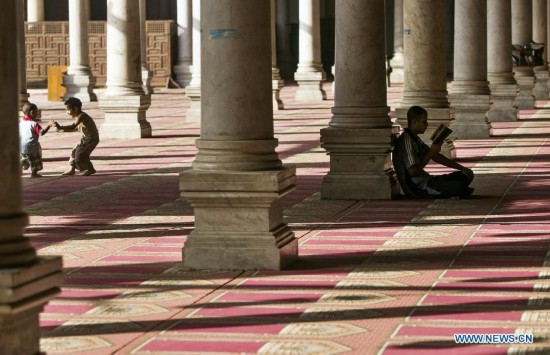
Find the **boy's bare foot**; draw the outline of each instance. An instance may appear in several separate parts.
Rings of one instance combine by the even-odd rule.
[[[72,169],[68,170],[64,172],[60,175],[65,176],[75,175],[75,169]]]
[[[92,169],[84,171],[81,175],[84,176],[88,176],[92,175],[96,173],[96,170],[92,168]]]
[[[43,177],[43,176],[35,172],[34,172],[29,176],[32,178],[39,178]]]

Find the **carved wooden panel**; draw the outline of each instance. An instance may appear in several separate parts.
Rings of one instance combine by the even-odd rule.
[[[45,84],[49,66],[69,66],[69,34],[68,21],[49,21],[47,22],[25,23],[25,37],[27,81],[31,83]],[[148,66],[152,73],[152,85],[157,86],[164,85],[172,73],[172,61],[176,30],[176,26],[173,20],[163,20],[159,21],[147,21],[146,25],[147,33],[147,46],[146,50]],[[107,68],[107,46],[106,21],[90,21],[88,25],[89,37],[89,60],[90,68],[96,78],[98,87],[105,85]]]

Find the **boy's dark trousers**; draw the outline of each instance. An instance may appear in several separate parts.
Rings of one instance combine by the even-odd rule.
[[[99,142],[99,136],[91,138],[82,138],[80,143],[73,149],[71,154],[70,165],[76,168],[80,171],[95,170],[90,160],[90,156],[93,151]]]
[[[468,187],[471,181],[465,174],[460,171],[456,171],[448,174],[438,175],[432,176],[428,183],[429,187],[441,193],[441,195],[430,196],[432,197],[441,197],[445,198],[454,197],[464,197],[468,195],[469,191]]]

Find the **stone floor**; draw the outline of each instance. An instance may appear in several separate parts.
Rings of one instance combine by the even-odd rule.
[[[493,124],[493,138],[457,142],[459,161],[475,170],[476,196],[468,200],[321,201],[319,185],[328,168],[328,157],[319,146],[319,130],[328,124],[333,101],[298,103],[291,101],[296,87],[284,87],[282,95],[287,109],[275,113],[275,131],[280,143],[278,151],[285,163],[297,165],[297,189],[285,198],[285,216],[300,242],[300,260],[284,271],[182,272],[180,266],[182,244],[193,227],[193,211],[178,195],[178,173],[193,160],[200,125],[184,120],[188,102],[181,90],[159,90],[147,115],[153,127],[153,138],[137,140],[102,140],[92,157],[98,173],[89,177],[62,177],[70,151],[80,138],[77,133],[51,132],[41,138],[44,158],[44,179],[30,179],[28,172],[23,176],[25,206],[32,219],[26,234],[42,255],[63,255],[66,275],[62,293],[46,307],[41,316],[42,351],[53,354],[385,354],[550,354],[550,223],[550,109],[543,108],[548,102],[537,102],[542,109],[523,111],[519,122]],[[456,344],[453,335],[457,333],[534,335],[533,344]],[[30,99],[43,109],[43,118],[69,122],[60,103],[46,102],[46,92],[32,89]],[[101,124],[104,118],[96,103],[83,107]],[[401,87],[391,87],[388,102],[394,107],[400,100]],[[430,166],[435,173],[446,170]]]

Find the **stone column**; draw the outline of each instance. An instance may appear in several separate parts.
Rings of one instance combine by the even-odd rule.
[[[330,156],[330,170],[323,180],[321,188],[322,197],[330,199],[391,199],[391,187],[387,176],[384,171],[384,166],[391,144],[390,140],[392,123],[388,114],[385,67],[385,29],[384,0],[347,0],[336,2],[336,66],[335,105],[332,109],[333,116],[328,127],[321,130],[321,146],[326,149]]]
[[[390,84],[402,84],[404,81],[404,68],[403,45],[403,0],[394,0],[394,49],[393,56],[390,62],[392,68],[392,72],[390,74]]]
[[[460,0],[455,2],[454,59],[454,78],[449,96],[450,105],[454,112],[454,119],[451,124],[453,131],[452,136],[457,138],[474,139],[488,138],[490,134],[490,126],[487,121],[487,113],[490,107],[490,91],[487,79],[487,0]]]
[[[276,25],[276,0],[271,0],[271,47],[272,69],[272,80],[273,102],[273,110],[284,110],[284,104],[280,97],[280,91],[283,86],[284,88],[284,81],[281,79],[280,72],[277,66],[276,26]]]
[[[181,173],[180,180],[181,196],[191,202],[195,212],[195,229],[189,236],[183,248],[183,264],[186,269],[238,269],[242,270],[265,269],[280,269],[297,258],[297,242],[293,233],[283,221],[282,196],[295,187],[295,167],[282,166],[275,150],[278,143],[274,136],[272,110],[270,36],[270,2],[253,0],[202,0],[203,57],[203,113],[201,125],[201,136],[196,143],[198,152],[191,168]],[[230,83],[230,89],[219,83]]]
[[[518,111],[515,105],[515,100],[518,93],[518,86],[513,73],[511,42],[511,4],[510,0],[487,0],[488,12],[487,18],[488,24],[488,77],[491,94],[492,105],[488,114],[488,119],[490,122],[497,121],[516,121],[518,116]]]
[[[548,49],[547,34],[547,0],[533,0],[533,36],[532,40],[537,43],[542,43],[545,47],[542,56],[543,56],[544,64],[540,65],[534,67],[535,77],[536,77],[535,86],[533,90],[533,94],[537,100],[548,100],[550,91],[548,87],[549,77],[549,69],[547,63],[547,53]]]
[[[1,156],[0,172],[2,179],[0,187],[0,348],[2,354],[39,354],[39,314],[47,302],[59,293],[62,280],[62,262],[60,257],[56,256],[41,257],[37,255],[30,242],[23,234],[28,222],[28,216],[23,210],[23,202],[21,172],[19,157],[18,110],[19,97],[18,88],[18,67],[25,64],[19,60],[17,51],[12,50],[18,46],[18,39],[14,32],[19,26],[20,17],[17,13],[24,13],[24,2],[17,0],[4,0],[0,14],[0,79],[3,83],[0,87],[0,104],[2,108],[2,117],[0,121],[0,148]]]
[[[104,95],[100,101],[100,107],[105,111],[105,121],[100,128],[100,137],[107,138],[130,139],[152,136],[151,124],[146,120],[146,111],[150,105],[150,96],[145,94],[142,87],[141,69],[140,30],[139,3],[134,0],[107,0],[108,15],[107,20],[107,77],[106,84],[107,88]]]
[[[517,45],[529,45],[532,39],[532,1],[518,0],[512,0],[512,44]],[[535,84],[535,76],[533,67],[529,66],[514,66],[515,77],[519,88],[519,92],[516,98],[516,106],[521,109],[533,109],[535,106],[535,98],[533,92]]]
[[[86,0],[69,0],[69,44],[70,54],[69,67],[66,74],[63,78],[63,86],[67,89],[63,99],[71,97],[77,97],[83,102],[97,101],[97,96],[93,91],[96,81],[90,70],[89,64],[88,31],[89,5]]]
[[[27,21],[30,22],[41,22],[45,20],[44,11],[44,0],[27,0]]]
[[[142,84],[144,93],[147,95],[150,95],[154,93],[154,89],[151,85],[152,73],[148,68],[147,53],[147,42],[146,7],[146,0],[139,0],[140,27],[140,30],[141,66]]]
[[[187,87],[191,81],[192,75],[192,25],[193,21],[191,4],[191,0],[177,0],[177,15],[178,37],[178,54],[177,65],[173,67],[176,74],[176,80],[181,87]]]
[[[299,59],[298,68],[295,74],[295,78],[299,86],[295,97],[295,101],[326,100],[326,94],[322,87],[322,83],[326,78],[326,74],[322,67],[321,60],[320,37],[320,0],[299,0]]]
[[[429,138],[433,132],[441,123],[449,126],[451,117],[447,96],[446,65],[445,18],[446,6],[445,1],[435,0],[403,0],[404,14],[404,89],[401,107],[396,109],[396,116],[403,127],[407,126],[406,114],[409,107],[416,105],[422,106],[427,110],[429,126],[426,132],[421,137],[424,141],[429,142]],[[442,154],[451,158],[455,157],[453,145],[447,140],[442,149]]]
[[[289,0],[276,0],[277,12],[276,19],[277,33],[276,37],[277,41],[277,57],[280,71],[290,77],[295,72],[295,68],[292,68],[293,60],[290,45],[290,36],[289,13]]]
[[[27,91],[26,70],[26,55],[25,32],[25,24],[24,17],[25,9],[23,1],[17,1],[16,4],[16,14],[15,12],[16,25],[14,28],[16,28],[17,34],[16,38],[18,39],[16,45],[19,63],[24,63],[24,65],[18,65],[17,68],[18,72],[19,92],[19,108],[21,108],[23,104],[27,102],[30,95]],[[13,34],[13,28],[9,32]]]
[[[186,93],[190,100],[190,106],[186,114],[186,122],[201,122],[201,41],[201,0],[192,0],[192,54],[193,58],[192,73],[192,78],[189,84],[186,88]]]

